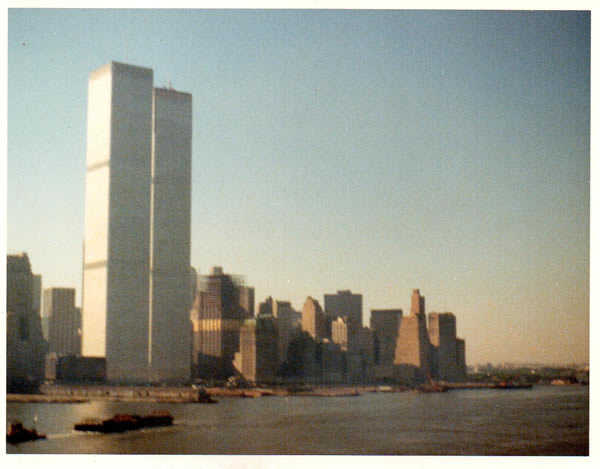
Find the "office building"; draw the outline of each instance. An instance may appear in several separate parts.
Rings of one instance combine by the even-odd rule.
[[[44,317],[42,303],[42,276],[38,274],[33,274],[33,284],[32,289],[33,299],[32,310],[42,317],[42,330],[46,339],[47,337],[44,331]]]
[[[411,315],[425,315],[425,298],[420,295],[419,289],[413,289],[411,296]]]
[[[451,313],[432,313],[428,313],[428,331],[431,344],[431,374],[433,379],[445,381],[458,381],[457,354],[456,323],[456,317]]]
[[[261,315],[273,315],[274,306],[274,302],[272,297],[268,296],[263,302],[259,303],[258,310],[258,314]]]
[[[321,341],[317,346],[317,359],[318,371],[316,374],[319,380],[325,383],[340,383],[344,381],[346,377],[346,368],[347,352],[342,350],[340,345],[326,338]]]
[[[456,348],[457,366],[457,381],[465,381],[467,378],[466,357],[465,348],[465,340],[457,337],[456,342],[457,350]]]
[[[154,89],[152,69],[112,62],[91,73],[89,79],[86,196],[82,307],[82,355],[106,358],[106,376],[109,381],[143,382],[150,381],[187,380],[190,374],[189,271],[191,176],[191,95],[168,89]]]
[[[241,327],[244,321],[252,317],[248,308],[248,302],[244,301],[242,292],[249,289],[245,285],[242,277],[224,273],[222,268],[217,266],[212,269],[211,274],[201,277],[198,290],[191,313],[193,328],[192,357],[195,377],[227,378],[234,373],[233,364],[235,353],[239,352]]]
[[[240,285],[240,305],[243,310],[246,311],[248,316],[253,317],[255,314],[255,295],[254,288],[244,285]]]
[[[355,383],[370,381],[374,376],[373,334],[369,329],[363,326],[350,317],[339,317],[332,322],[332,342],[340,346],[340,350],[344,352],[344,359],[343,376],[346,381]]]
[[[412,293],[411,300],[411,315],[401,318],[398,332],[398,336],[396,346],[394,363],[397,375],[399,380],[407,384],[413,384],[421,382],[427,382],[430,377],[430,345],[427,328],[425,312],[425,298],[421,296],[419,290],[415,289]]]
[[[387,309],[385,310],[371,310],[370,327],[374,335],[374,361],[376,367],[388,367],[388,374],[391,375],[389,368],[394,364],[395,351],[399,327],[403,313],[402,309]],[[386,375],[383,371],[381,375]]]
[[[45,355],[47,351],[47,343],[43,337],[39,310],[34,309],[36,284],[27,253],[21,253],[7,256],[6,313],[7,311],[6,326],[7,339],[6,350],[7,393],[36,392],[44,378],[45,368]]]
[[[300,380],[303,382],[316,382],[320,380],[322,375],[321,364],[321,351],[319,343],[306,331],[298,330],[292,334],[290,338],[286,362],[283,371],[284,376],[289,380]]]
[[[240,329],[240,350],[235,355],[234,365],[237,371],[247,380],[254,383],[274,382],[278,370],[279,362],[277,354],[278,350],[277,330],[273,316],[260,314],[257,317],[245,320]]]
[[[267,297],[265,301],[259,304],[259,314],[265,314],[272,315],[275,319],[275,323],[277,327],[278,335],[278,358],[280,363],[286,362],[287,357],[287,351],[291,336],[298,323],[301,322],[301,315],[293,309],[290,302],[286,301],[276,301],[271,297]]]
[[[81,354],[81,318],[80,310],[75,306],[75,289],[71,288],[50,288],[44,290],[43,299],[44,312],[47,316],[49,325],[48,337],[49,351],[59,356],[65,356],[69,355],[78,356]]]
[[[167,88],[153,88],[152,148],[151,171],[150,265],[148,357],[151,381],[174,379],[187,380],[190,376],[191,359],[190,350],[191,324],[189,318],[189,311],[192,303],[190,298],[191,188],[192,95]]]
[[[308,333],[313,339],[318,340],[327,337],[327,324],[326,317],[321,308],[317,300],[316,300],[311,297],[306,298],[302,312],[302,329]]]
[[[362,294],[354,294],[349,290],[338,290],[336,294],[324,294],[324,312],[330,322],[339,317],[346,316],[350,318],[357,324],[362,325]]]

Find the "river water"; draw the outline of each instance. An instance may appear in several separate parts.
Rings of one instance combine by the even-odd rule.
[[[297,397],[221,398],[216,405],[97,401],[80,404],[41,404],[7,403],[6,421],[20,420],[29,428],[35,424],[36,430],[48,434],[48,439],[16,445],[6,445],[7,453],[161,454],[294,455],[587,455],[589,442],[589,388],[574,386],[536,386],[532,389],[510,390],[456,390],[443,393],[368,393],[353,397]],[[88,417],[109,417],[116,413],[146,414],[156,410],[167,410],[176,418],[173,426],[112,435],[88,434],[73,431],[73,423]]]

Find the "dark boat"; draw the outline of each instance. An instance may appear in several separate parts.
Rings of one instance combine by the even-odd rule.
[[[197,402],[210,404],[217,403],[218,401],[212,398],[204,388],[202,388],[198,390],[197,397]]]
[[[152,414],[144,416],[125,414],[115,414],[112,418],[104,420],[92,419],[87,419],[74,425],[74,429],[78,431],[82,431],[106,433],[119,433],[151,427],[169,426],[173,424],[174,417],[167,412],[157,412]]]
[[[38,439],[45,439],[47,435],[38,433],[35,429],[30,430],[23,426],[21,422],[16,422],[9,425],[7,431],[7,443],[16,444],[29,441],[34,441]]]

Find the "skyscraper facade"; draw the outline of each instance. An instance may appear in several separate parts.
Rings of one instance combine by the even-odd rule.
[[[467,378],[466,363],[465,340],[458,338],[456,340],[457,349],[456,353],[457,359],[457,379],[460,381],[465,381]]]
[[[75,289],[71,288],[50,288],[44,290],[43,299],[44,310],[48,317],[49,325],[48,336],[49,352],[55,353],[59,356],[73,355],[76,356],[81,354],[81,339],[80,335],[81,321],[81,315],[79,309],[75,307]]]
[[[322,309],[317,300],[315,300],[311,297],[307,297],[304,304],[302,312],[302,330],[306,331],[313,339],[321,339],[327,337],[327,322],[326,317]]]
[[[350,318],[356,325],[362,325],[362,294],[354,294],[349,290],[338,290],[336,294],[324,294],[324,311],[329,320],[332,321],[339,317],[346,316]]]
[[[428,332],[432,347],[431,364],[432,378],[439,379],[445,381],[458,381],[457,354],[456,323],[456,317],[451,313],[429,313],[428,318]]]
[[[277,330],[273,316],[269,315],[259,315],[259,316],[245,320],[240,329],[240,344],[239,351],[235,355],[234,365],[238,372],[246,379],[254,383],[271,381],[275,379],[279,364],[277,353]]]
[[[400,323],[403,313],[402,309],[389,309],[385,310],[371,310],[370,326],[374,336],[374,358],[376,369],[376,373],[383,377],[392,376],[391,368],[394,362],[396,345]]]
[[[190,301],[191,181],[192,98],[190,94],[163,88],[153,88],[153,101],[151,179],[150,246],[150,265],[148,357],[151,381],[171,378],[184,379],[190,376],[191,363],[190,348],[191,326],[189,318]]]
[[[413,289],[411,296],[411,314],[416,315],[425,314],[425,298],[420,295],[419,289]]]
[[[7,392],[14,393],[36,391],[43,380],[44,374],[44,357],[47,350],[47,343],[43,337],[39,311],[34,309],[35,301],[33,297],[36,286],[28,255],[24,253],[7,256],[6,311],[6,331],[7,335],[6,354]]]
[[[240,347],[240,332],[243,322],[252,316],[246,308],[248,303],[244,299],[243,291],[247,291],[241,277],[224,273],[222,267],[213,267],[211,274],[202,278],[199,283],[199,287],[191,313],[193,328],[193,343],[192,350],[194,373],[197,377],[212,377],[225,378],[233,374],[233,360]]]
[[[112,381],[154,381],[189,378],[189,289],[191,133],[191,95],[168,89],[154,89],[152,69],[111,62],[91,73],[89,79],[85,233],[83,274],[82,351],[85,356],[106,356],[106,377]]]
[[[398,332],[397,345],[396,343],[394,364],[400,380],[409,383],[420,382],[424,382],[431,378],[430,367],[430,344],[428,334],[425,312],[425,298],[421,296],[419,290],[415,289],[412,293],[411,298],[411,315],[401,318]]]

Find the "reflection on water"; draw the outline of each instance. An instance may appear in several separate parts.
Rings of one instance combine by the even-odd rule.
[[[370,393],[355,397],[326,398],[312,397],[265,397],[254,399],[223,398],[217,405],[114,402],[93,402],[81,404],[7,404],[7,421],[18,420],[48,435],[49,439],[18,445],[7,445],[7,453],[210,454],[426,454],[435,455],[468,454],[473,455],[496,454],[538,455],[555,454],[588,454],[589,393],[586,387],[535,387],[530,390],[466,390],[435,394],[401,393]],[[88,417],[109,417],[116,413],[146,414],[156,410],[167,410],[175,416],[175,426],[109,435],[79,433],[72,430],[74,423]]]

